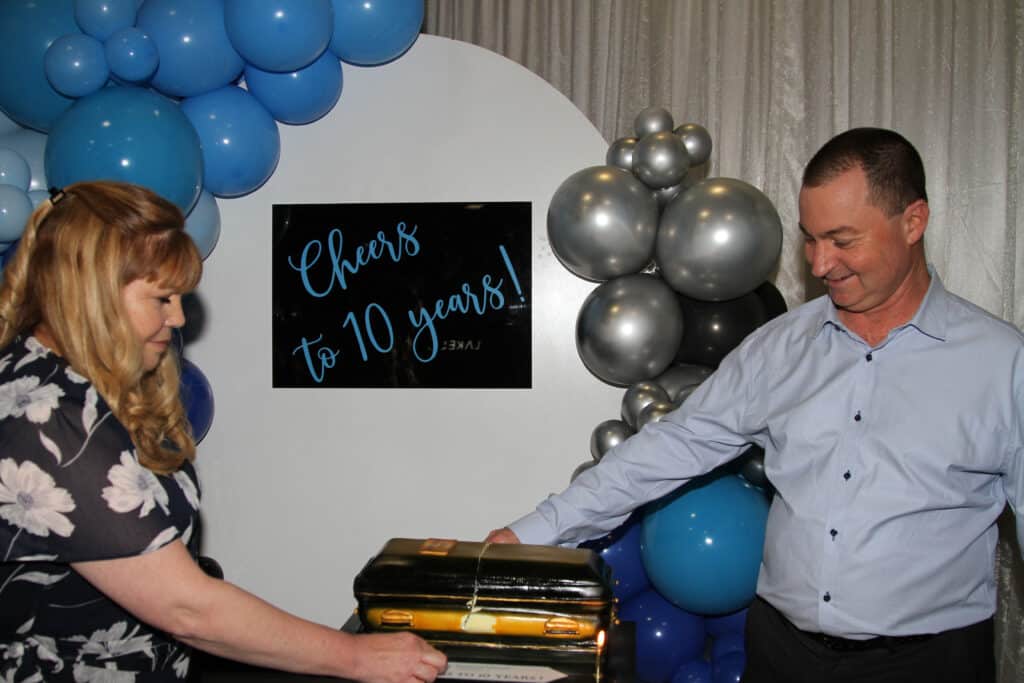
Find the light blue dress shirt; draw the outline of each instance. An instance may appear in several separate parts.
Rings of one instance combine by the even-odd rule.
[[[770,509],[757,591],[801,629],[850,638],[933,633],[978,622],[994,614],[996,599],[993,561],[998,532],[995,523],[1008,501],[1015,513],[1018,539],[1024,545],[1024,337],[1018,329],[945,290],[933,271],[929,290],[914,318],[873,348],[842,325],[828,296],[816,299],[760,327],[722,361],[719,369],[678,409],[608,452],[597,466],[581,474],[565,492],[547,498],[531,513],[509,526],[523,542],[571,544],[603,534],[621,524],[635,507],[663,496],[690,479],[734,458],[752,442],[765,450],[765,474],[777,491]]]

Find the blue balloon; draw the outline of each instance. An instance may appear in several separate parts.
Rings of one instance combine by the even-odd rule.
[[[74,15],[77,23],[83,32],[101,41],[105,41],[115,32],[134,25],[136,19],[137,7],[136,0],[75,0],[74,7]]]
[[[7,116],[0,110],[0,136],[6,135],[21,129],[19,125]]]
[[[110,76],[103,46],[96,38],[79,33],[64,35],[55,41],[46,52],[44,59],[45,73],[52,86],[60,93],[70,97],[82,97],[94,92],[104,86]]]
[[[327,49],[333,28],[333,13],[330,0],[305,0],[301,3],[290,0],[224,0],[224,25],[233,46],[246,62],[261,70],[275,72],[292,72],[309,65]]]
[[[26,191],[11,185],[0,185],[0,242],[7,243],[13,242],[19,238],[24,230],[25,224],[32,212],[33,208],[31,201]]]
[[[30,190],[28,194],[34,210],[43,201],[49,198],[49,194],[47,190]]]
[[[7,245],[0,255],[0,271],[2,271],[14,256],[17,250],[17,248],[20,242],[18,239],[13,242],[8,244]]]
[[[31,170],[26,159],[14,149],[0,145],[0,184],[11,185],[25,191],[29,190],[31,178]]]
[[[424,11],[423,0],[375,0],[369,3],[362,0],[332,0],[334,15],[334,28],[329,47],[332,52],[345,62],[358,65],[370,66],[384,63],[393,60],[410,48],[418,35],[423,21]]]
[[[744,633],[728,633],[719,636],[712,639],[711,652],[712,660],[720,658],[726,654],[738,652],[745,653]]]
[[[202,186],[203,168],[199,137],[176,103],[154,92],[135,87],[112,87],[103,89],[80,100],[56,121],[47,142],[45,154],[46,176],[54,186],[65,186],[78,181],[97,179],[119,180],[146,186],[175,204],[186,214],[198,198]]]
[[[72,105],[74,100],[58,93],[47,80],[44,67],[45,55],[50,45],[59,37],[79,30],[74,18],[72,0],[4,0],[0,5],[0,109],[13,120],[23,126],[46,132],[59,115]]]
[[[685,611],[668,602],[654,590],[647,590],[622,603],[619,614],[620,620],[635,622],[636,646],[635,656],[637,678],[642,683],[667,683],[680,664],[701,655],[705,645],[705,635],[703,618]]]
[[[221,225],[219,208],[213,195],[207,191],[203,189],[196,204],[186,218],[185,230],[193,239],[203,259],[207,258],[212,251],[219,238]]]
[[[151,81],[152,86],[166,94],[178,97],[191,97],[217,89],[236,81],[244,68],[244,61],[231,44],[225,29],[223,0],[147,0],[139,10],[136,25],[155,42],[159,56],[159,65]]]
[[[204,187],[213,194],[222,197],[234,197],[252,192],[265,182],[274,171],[280,154],[280,135],[275,121],[263,106],[249,93],[237,87],[229,86],[206,94],[184,100],[180,107],[197,132],[201,142],[205,173]]]
[[[191,427],[194,440],[197,444],[204,438],[212,424],[214,411],[214,399],[211,387],[206,377],[195,364],[186,359],[181,358],[181,375],[180,388],[181,398]]]
[[[733,612],[747,606],[753,598],[763,550],[768,505],[762,493],[737,475],[713,473],[687,484],[649,507],[642,523],[642,547],[644,564],[653,586],[664,596],[682,608],[698,614],[711,615]]]
[[[746,619],[748,610],[745,608],[732,613],[719,616],[707,617],[705,622],[708,635],[714,638],[727,634],[734,633],[744,634]]]
[[[343,85],[342,69],[337,57],[330,52],[325,52],[308,67],[289,73],[278,73],[260,70],[250,65],[245,68],[245,82],[250,93],[259,100],[273,117],[280,122],[296,125],[307,124],[320,118],[330,111],[339,99]]]
[[[712,660],[712,683],[740,683],[745,666],[746,660],[745,652],[731,652]]]
[[[684,662],[676,671],[671,679],[671,683],[711,683],[712,677],[711,664],[700,657],[688,662]]]
[[[30,190],[45,190],[50,186],[46,183],[44,158],[47,141],[47,136],[34,130],[19,128],[14,131],[0,136],[0,146],[14,150],[22,156],[28,163],[31,171]]]
[[[157,69],[159,58],[155,42],[143,31],[136,27],[127,27],[116,32],[108,38],[104,45],[105,54],[111,73],[126,82],[139,83],[151,77]]]
[[[592,549],[600,555],[608,566],[612,569],[613,593],[620,601],[624,601],[641,592],[649,589],[651,585],[643,565],[640,543],[641,531],[640,518],[634,515],[622,525],[604,537],[583,543],[581,547]]]

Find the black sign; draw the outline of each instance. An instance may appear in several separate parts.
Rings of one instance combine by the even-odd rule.
[[[273,387],[366,387],[529,388],[531,384],[531,204],[527,202],[501,203],[312,204],[273,205]]]

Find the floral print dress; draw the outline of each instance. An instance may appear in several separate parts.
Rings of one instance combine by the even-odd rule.
[[[155,550],[180,538],[196,556],[193,528],[198,516],[199,492],[194,469],[187,463],[171,476],[157,475],[139,464],[129,435],[87,379],[73,371],[67,363],[31,336],[18,339],[0,352],[0,682],[66,681],[108,683],[183,680],[189,668],[189,649],[166,634],[141,622],[93,587],[70,567],[71,563],[135,556]]]

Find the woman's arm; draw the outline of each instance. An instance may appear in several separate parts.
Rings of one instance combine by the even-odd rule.
[[[193,646],[216,655],[249,663],[288,671],[342,677],[370,683],[415,683],[432,681],[446,665],[445,656],[412,633],[352,635],[293,616],[227,582],[209,577],[202,572],[179,540],[142,556],[72,564],[73,568],[98,589],[141,620]]]

